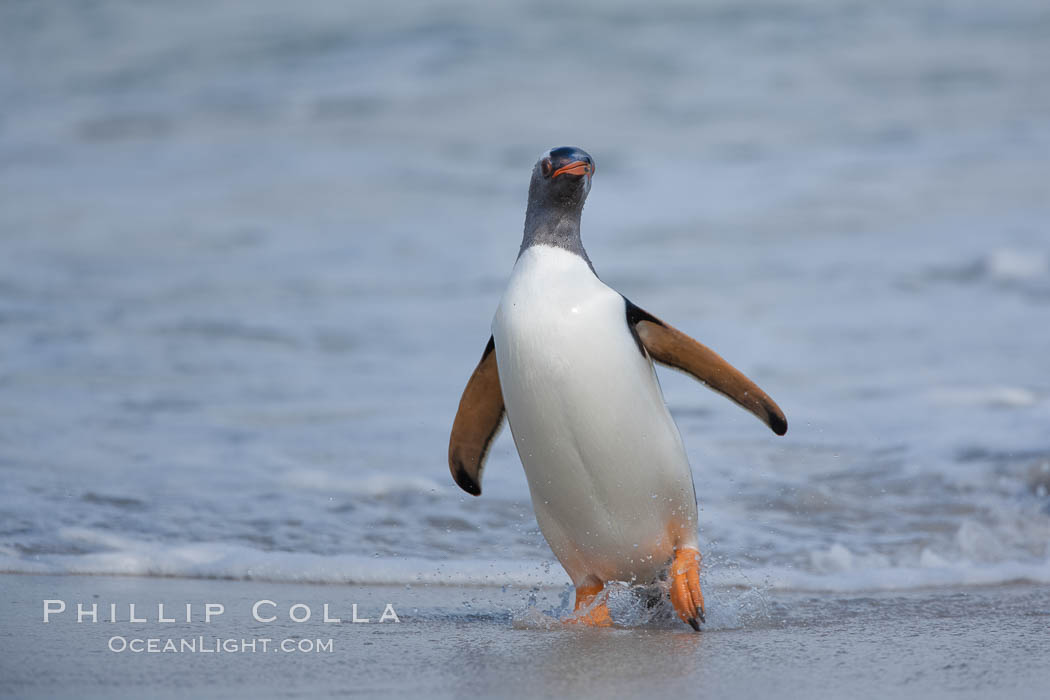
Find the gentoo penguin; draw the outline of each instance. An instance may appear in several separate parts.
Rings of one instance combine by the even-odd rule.
[[[691,470],[677,426],[668,411],[654,368],[655,361],[683,371],[752,412],[779,436],[788,430],[784,413],[765,392],[713,351],[624,298],[598,278],[580,240],[581,215],[595,169],[593,158],[577,147],[559,147],[543,155],[532,171],[522,244],[506,290],[495,313],[487,346],[463,393],[450,437],[449,464],[454,481],[467,492],[478,496],[486,454],[506,415],[527,479],[539,528],[576,588],[574,621],[603,627],[612,623],[602,590],[609,580],[646,584],[670,574],[670,598],[679,617],[698,631],[705,614],[700,586],[697,505]]]

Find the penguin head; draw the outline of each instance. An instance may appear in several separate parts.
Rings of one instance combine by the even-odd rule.
[[[591,186],[591,179],[595,171],[595,164],[590,155],[578,147],[565,146],[552,149],[542,156],[534,167],[530,187],[530,202],[541,206],[574,209],[582,208]]]

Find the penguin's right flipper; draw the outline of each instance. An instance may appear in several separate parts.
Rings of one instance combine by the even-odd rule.
[[[498,373],[494,339],[491,335],[482,357],[470,378],[463,392],[451,432],[448,457],[450,470],[454,480],[465,491],[476,496],[481,495],[481,477],[489,446],[502,426],[505,409]]]
[[[625,299],[627,322],[638,343],[656,361],[689,374],[713,390],[727,397],[756,416],[779,436],[787,432],[787,420],[778,405],[761,389],[742,373],[709,348]]]

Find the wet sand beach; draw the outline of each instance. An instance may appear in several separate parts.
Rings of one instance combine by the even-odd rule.
[[[558,608],[562,591],[445,586],[352,586],[128,577],[2,576],[1,692],[15,698],[67,696],[72,688],[83,698],[188,697],[578,697],[582,698],[663,697],[1038,698],[1050,684],[1050,587],[1026,585],[941,589],[891,593],[762,593],[761,611],[752,610],[746,620],[696,633],[666,619],[634,627],[598,630],[560,624],[540,611]],[[270,650],[197,653],[110,651],[112,637],[203,640],[206,648],[218,640],[272,639]],[[98,602],[105,618],[109,603],[119,603],[118,622],[76,623],[75,602]],[[157,623],[157,603],[166,603],[165,617],[183,616],[185,602],[193,604],[193,622]],[[65,600],[70,612],[52,615],[49,624],[42,623],[44,599]],[[291,623],[287,613],[296,603],[309,607],[313,617],[304,623]],[[734,601],[732,592],[712,591],[711,617],[726,617],[717,600]],[[276,648],[285,638],[313,645],[313,651],[282,651]],[[203,622],[204,603],[221,603],[226,610],[209,623]],[[401,622],[377,622],[389,602]],[[254,622],[251,609],[261,599],[260,617],[278,616],[274,622]],[[147,623],[128,623],[128,602]],[[322,622],[324,604],[341,623]],[[354,603],[366,623],[350,623]],[[317,649],[330,639],[331,650]]]

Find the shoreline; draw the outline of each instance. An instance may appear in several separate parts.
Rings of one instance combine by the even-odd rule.
[[[549,591],[559,591],[572,586],[568,579],[563,583],[544,582],[534,583],[508,582],[495,582],[421,581],[409,583],[398,581],[339,580],[317,579],[288,580],[277,578],[178,574],[83,572],[35,572],[4,570],[0,569],[0,577],[55,577],[147,580],[152,579],[171,581],[204,581],[326,587],[358,587],[395,588],[399,586],[492,589],[515,588],[536,588]],[[919,593],[947,590],[975,590],[1020,587],[1050,587],[1050,583],[1025,577],[990,582],[959,582],[947,584],[922,583],[907,587],[897,588],[878,587],[841,589],[813,587],[796,588],[721,581],[716,583],[717,588],[743,591],[757,589],[772,594],[815,594],[847,596],[870,594],[896,594]]]
[[[65,563],[71,568],[61,569],[53,561],[15,569],[0,556],[0,576],[122,577],[167,580],[246,582],[327,586],[445,586],[453,588],[537,588],[559,591],[570,583],[556,562],[537,560],[429,560],[410,558],[333,557],[330,562],[317,555],[304,555],[309,561],[288,561],[276,566],[254,566],[219,564],[174,571],[139,565],[109,566],[88,562]],[[958,562],[938,567],[891,566],[848,569],[836,572],[812,573],[799,568],[772,566],[749,569],[722,562],[703,568],[701,585],[744,590],[757,588],[766,591],[836,595],[919,592],[948,589],[989,588],[1004,586],[1050,586],[1050,560],[1026,562],[1008,561],[975,570],[970,562]],[[305,569],[292,569],[296,563],[306,564]]]

